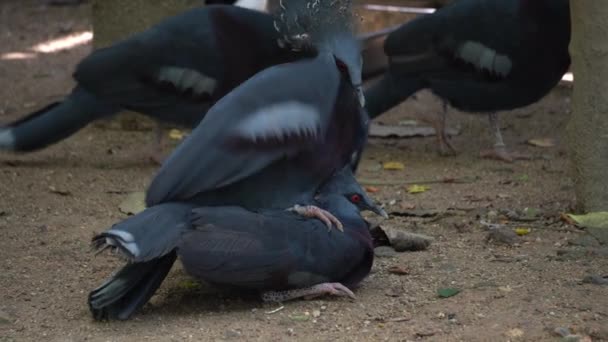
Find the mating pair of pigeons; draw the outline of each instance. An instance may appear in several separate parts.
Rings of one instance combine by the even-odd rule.
[[[353,34],[352,10],[349,1],[289,1],[282,6],[274,23],[264,15],[234,7],[216,6],[194,10],[120,44],[157,43],[175,44],[172,55],[179,63],[145,60],[140,65],[148,73],[139,74],[132,70],[124,79],[108,78],[94,82],[94,91],[84,86],[87,72],[112,75],[134,56],[127,54],[121,64],[113,48],[99,50],[81,64],[75,75],[80,84],[66,101],[89,101],[90,109],[117,110],[117,98],[130,94],[127,108],[144,110],[155,115],[190,115],[191,124],[201,120],[193,131],[166,160],[148,188],[146,199],[147,209],[94,238],[94,245],[101,250],[108,248],[117,249],[130,262],[89,295],[89,305],[95,319],[127,319],[153,295],[179,256],[188,273],[206,282],[262,292],[263,299],[279,301],[304,296],[327,294],[354,296],[351,289],[369,273],[373,259],[373,245],[366,221],[360,215],[361,210],[371,210],[382,216],[387,214],[372,202],[355,180],[351,170],[365,142],[368,122],[361,90],[361,59],[359,42]],[[202,16],[223,28],[221,36],[210,35],[199,43],[219,44],[216,59],[205,54],[178,54],[180,41],[172,41],[171,36],[180,36],[184,19]],[[209,68],[208,75],[192,66],[215,62],[232,66],[226,70]],[[269,65],[268,57],[280,61],[291,61],[256,72]],[[233,46],[235,38],[247,42],[236,51]],[[201,103],[214,103],[206,113],[201,112]],[[158,63],[163,67],[146,69],[145,62]],[[162,36],[160,28],[170,29],[173,35]],[[65,102],[51,110],[64,111]],[[256,41],[266,44],[268,50],[260,49]],[[136,54],[144,52],[137,49],[122,49]],[[209,26],[202,26],[199,32],[202,36]],[[105,108],[100,102],[92,93],[104,99]],[[293,58],[299,54],[306,54],[306,58]],[[327,229],[337,227],[341,232]]]
[[[322,4],[318,1],[302,7],[295,1],[281,11],[276,28],[270,16],[230,6],[213,6],[193,10],[111,47],[97,51],[83,61],[74,75],[79,84],[65,101],[46,108],[0,130],[0,147],[20,151],[34,150],[63,139],[95,119],[110,115],[124,108],[138,111],[162,120],[194,126],[206,117],[165,163],[147,191],[147,210],[96,238],[99,248],[108,245],[123,251],[132,262],[107,283],[92,293],[89,301],[95,317],[126,318],[149,299],[179,253],[187,269],[196,276],[220,284],[231,284],[263,291],[280,291],[339,280],[352,287],[369,271],[371,242],[357,211],[366,208],[382,213],[365,195],[344,166],[358,161],[366,137],[367,121],[361,94],[361,65],[358,42],[351,35],[345,15],[300,15]],[[567,0],[458,0],[434,14],[416,19],[388,35],[384,48],[389,58],[388,71],[379,84],[367,91],[370,113],[375,117],[421,88],[428,88],[458,108],[473,111],[494,111],[522,106],[540,99],[555,85],[568,66],[569,21]],[[286,229],[300,221],[297,213],[310,215],[310,207],[295,207],[295,213],[286,213],[283,209],[300,204],[316,204],[332,213],[315,212],[322,219],[343,222],[345,233],[319,237],[320,221],[302,221],[303,231]],[[250,240],[244,227],[273,227],[267,236],[256,230]],[[348,294],[336,284],[309,290]],[[240,284],[230,272],[244,273],[243,268],[253,270]],[[334,251],[343,257],[334,263],[324,256]],[[290,262],[282,264],[273,256],[284,253]],[[287,298],[286,293],[272,293],[266,297]],[[241,233],[244,242],[230,247]],[[320,261],[306,263],[312,255],[318,256]],[[220,260],[210,266],[206,261]]]

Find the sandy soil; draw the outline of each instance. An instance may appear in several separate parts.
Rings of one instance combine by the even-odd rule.
[[[453,139],[461,154],[447,159],[436,154],[434,138],[397,139],[372,139],[358,176],[366,182],[415,182],[452,178],[463,182],[431,184],[430,190],[416,195],[407,193],[405,184],[380,185],[373,195],[393,212],[432,211],[440,214],[428,218],[394,215],[382,225],[429,235],[436,239],[427,251],[377,258],[372,273],[357,291],[358,300],[331,299],[286,303],[283,310],[270,314],[276,306],[193,284],[178,266],[148,305],[129,322],[96,323],[89,315],[85,296],[121,263],[110,256],[94,256],[88,245],[91,237],[126,216],[116,208],[129,192],[144,190],[155,168],[136,152],[152,138],[152,133],[103,130],[91,126],[64,142],[40,152],[24,155],[0,154],[0,341],[127,341],[238,340],[405,341],[409,340],[454,341],[559,340],[553,330],[562,327],[595,340],[608,340],[608,287],[581,283],[584,276],[608,273],[608,250],[592,241],[576,246],[585,233],[560,221],[560,213],[569,211],[574,201],[563,133],[568,117],[570,88],[561,86],[540,103],[502,116],[505,139],[512,148],[532,154],[535,159],[511,164],[478,159],[479,150],[492,144],[485,117],[450,112],[449,124],[462,127],[462,134]],[[0,122],[9,122],[70,92],[72,67],[91,49],[87,44],[66,51],[34,54],[29,60],[0,60]],[[44,8],[37,0],[0,2],[0,54],[26,51],[40,42],[89,29],[88,7]],[[381,121],[393,123],[440,110],[439,102],[424,93],[385,116]],[[484,220],[533,230],[510,246],[488,241],[488,230],[479,222]],[[506,210],[519,210],[537,208],[536,220],[516,223],[502,214]],[[530,138],[554,138],[557,146],[546,148],[531,147],[523,143]],[[462,290],[454,297],[440,300],[436,291],[447,286]],[[379,166],[386,161],[400,161],[406,168],[390,172]],[[396,265],[410,272],[405,275],[395,275],[388,270]]]

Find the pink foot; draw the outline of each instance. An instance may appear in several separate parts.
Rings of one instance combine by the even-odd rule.
[[[311,299],[325,295],[329,295],[341,297],[348,297],[352,299],[356,299],[356,297],[352,291],[340,283],[323,283],[307,288],[283,291],[274,291],[264,292],[262,295],[262,300],[266,302],[282,302],[298,298]]]
[[[153,142],[148,146],[146,154],[151,162],[155,164],[160,165],[164,162],[167,157],[166,153],[163,153],[165,145],[165,135],[163,129],[159,123],[155,129],[155,138]]]
[[[458,152],[450,141],[446,131],[446,123],[448,106],[447,102],[443,102],[443,109],[441,113],[433,113],[426,115],[421,120],[430,124],[435,130],[437,140],[438,148],[438,153],[442,156],[454,156],[458,154]]]
[[[482,158],[499,160],[511,163],[516,160],[530,160],[531,156],[527,154],[515,152],[508,152],[505,146],[496,146],[492,149],[488,150],[484,150],[480,152],[480,157]]]
[[[296,205],[293,207],[286,210],[297,213],[302,216],[310,218],[316,218],[320,220],[327,226],[330,231],[334,224],[339,231],[343,232],[343,225],[334,215],[327,211],[315,206],[311,205],[304,206]]]

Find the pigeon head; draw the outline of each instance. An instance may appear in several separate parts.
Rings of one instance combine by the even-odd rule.
[[[350,166],[346,166],[341,170],[333,175],[320,189],[317,195],[317,199],[322,202],[327,201],[335,201],[340,204],[338,210],[341,208],[347,208],[354,209],[359,212],[362,211],[371,211],[385,218],[388,218],[387,213],[371,199],[356,180],[351,170]]]
[[[295,50],[311,50],[321,53],[331,54],[339,71],[352,85],[356,90],[361,106],[366,105],[362,89],[362,60],[359,40],[354,35],[355,17],[352,7],[352,0],[281,0],[280,5],[275,15],[275,27],[282,37],[279,41],[280,46],[289,46]]]

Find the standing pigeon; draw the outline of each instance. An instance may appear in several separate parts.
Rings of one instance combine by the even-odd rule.
[[[384,51],[384,46],[387,36],[400,27],[401,26],[395,26],[365,34],[359,36],[362,46],[362,53],[363,65],[362,76],[364,80],[370,79],[380,75],[387,71],[389,64],[389,60]]]
[[[52,104],[5,127],[0,127],[0,149],[25,152],[40,149],[68,137],[92,121],[113,115],[123,109],[133,110],[162,121],[192,127],[198,123],[213,104],[231,90],[258,72],[270,66],[295,60],[304,57],[306,52],[295,52],[287,45],[278,46],[277,41],[280,37],[273,24],[273,19],[270,15],[234,6],[215,5],[196,8],[168,19],[139,34],[106,48],[96,50],[79,64],[74,76],[78,84],[63,102]]]
[[[102,118],[111,116],[124,109],[136,111],[164,122],[193,127],[201,120],[212,105],[237,86],[258,72],[270,66],[312,56],[314,52],[306,49],[295,51],[273,25],[273,16],[233,6],[212,5],[194,9],[168,19],[139,34],[106,48],[96,50],[79,64],[74,76],[78,83],[69,96],[61,102],[52,104],[6,126],[0,126],[0,149],[22,152],[38,150],[67,138],[91,122]],[[163,132],[157,128],[157,139],[152,157],[158,162],[161,158],[158,152]],[[307,39],[297,39],[301,43]]]
[[[217,4],[232,5],[240,7],[247,8],[263,12],[268,12],[268,0],[206,0],[204,4],[210,5]]]
[[[129,263],[89,295],[89,306],[95,319],[127,319],[147,302],[161,284],[178,256],[189,274],[213,284],[261,292],[264,301],[282,301],[300,297],[326,294],[355,297],[351,290],[369,273],[373,260],[373,245],[367,224],[358,213],[363,209],[383,213],[368,197],[355,180],[348,166],[331,178],[319,191],[315,203],[336,215],[344,225],[344,233],[328,231],[319,220],[305,218],[286,210],[259,210],[254,212],[238,207],[208,207],[196,208],[184,203],[165,204],[153,207],[116,225],[92,239],[96,249],[115,248],[128,259]]]
[[[433,14],[422,16],[407,23],[389,35],[385,43],[385,52],[390,60],[389,70],[381,80],[366,91],[369,115],[374,118],[400,103],[420,89],[427,88],[452,106],[466,112],[490,112],[490,123],[496,138],[494,150],[484,155],[510,161],[517,157],[506,150],[497,120],[497,111],[510,110],[531,104],[543,98],[560,80],[571,64],[568,49],[570,35],[569,0],[458,0],[438,10]],[[445,133],[445,111],[435,123],[441,151],[454,153]]]
[[[348,7],[341,7],[344,0],[332,2],[314,2],[316,7],[297,6],[298,1],[292,1],[277,20],[284,39],[295,46],[316,51],[316,57],[269,68],[257,74],[220,100],[207,114],[205,118],[166,160],[148,189],[146,201],[148,207],[174,201],[186,201],[200,206],[219,205],[236,205],[248,208],[282,208],[310,202],[312,195],[311,189],[317,189],[324,180],[359,156],[367,134],[368,118],[362,107],[364,100],[360,89],[361,77],[361,59],[358,41],[352,34],[352,13]]]

